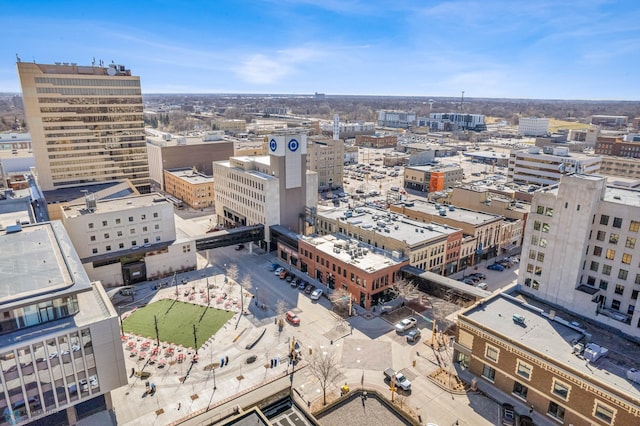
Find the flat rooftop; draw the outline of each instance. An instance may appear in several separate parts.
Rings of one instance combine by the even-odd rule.
[[[619,187],[614,187],[608,186],[605,191],[604,200],[608,202],[615,203],[628,206],[640,207],[640,189],[627,189]]]
[[[24,299],[32,299],[34,303],[39,300],[46,300],[67,293],[88,289],[90,285],[89,279],[77,255],[69,237],[61,222],[57,221],[34,224],[18,228],[17,232],[0,231],[0,275],[4,284],[0,286],[0,307],[3,309],[24,304]]]
[[[331,257],[352,265],[359,269],[368,273],[372,273],[402,263],[408,259],[404,256],[397,259],[392,258],[390,253],[378,248],[373,247],[358,241],[337,234],[318,237],[302,237],[301,240],[313,245],[316,249],[326,254]],[[363,255],[359,256],[352,256],[348,251],[353,250],[358,251],[359,247]]]
[[[502,216],[485,213],[478,211],[455,207],[454,210],[449,210],[449,206],[443,206],[446,208],[445,212],[445,216],[448,220],[452,220],[477,226],[495,221],[502,220]],[[436,203],[426,202],[419,200],[412,200],[414,206],[407,206],[405,210],[411,210],[421,212],[435,216],[440,216]]]
[[[627,340],[621,335],[612,335],[611,331],[590,324],[586,326],[577,326],[570,324],[575,320],[569,315],[558,311],[552,320],[549,315],[553,308],[540,302],[533,302],[515,290],[509,294],[501,293],[478,304],[460,314],[460,318],[466,318],[487,328],[513,342],[525,349],[548,359],[554,364],[583,375],[627,394],[636,401],[640,401],[640,387],[626,379],[626,372],[629,368],[638,367],[637,356],[640,351],[640,345]],[[589,341],[609,349],[608,355],[592,364],[573,353],[573,345],[579,341],[585,344]],[[520,325],[511,319],[515,313],[524,317],[526,326]],[[591,335],[590,340],[585,342],[585,337]]]
[[[383,211],[367,207],[357,207],[356,209],[340,208],[334,208],[318,206],[318,216],[333,220],[338,220],[359,227],[363,229],[372,231],[382,236],[395,239],[401,241],[405,241],[408,246],[413,246],[428,242],[435,240],[444,239],[449,235],[460,231],[460,229],[445,225],[440,225],[436,223],[429,224],[409,219],[400,214]],[[352,217],[345,217],[346,212],[351,212]]]
[[[150,194],[146,194],[122,198],[118,198],[105,200],[101,200],[96,203],[96,208],[92,211],[87,210],[85,203],[70,205],[67,209],[63,209],[63,214],[67,217],[75,217],[81,215],[95,213],[106,213],[126,210],[132,208],[149,207],[155,205],[159,205],[164,203],[171,204],[165,197],[158,193],[152,193]]]
[[[211,176],[208,176],[202,173],[196,172],[191,168],[186,168],[184,169],[178,169],[166,170],[165,172],[169,174],[187,182],[191,184],[198,184],[213,183],[215,179]]]

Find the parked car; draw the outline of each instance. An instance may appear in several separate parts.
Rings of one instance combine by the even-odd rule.
[[[414,343],[420,341],[421,335],[421,331],[417,328],[412,328],[407,334],[406,339],[408,343]]]
[[[311,294],[316,288],[316,287],[312,285],[308,285],[304,290],[305,294]]]
[[[297,288],[300,284],[302,282],[301,278],[297,278],[297,279],[291,281],[290,284],[292,288]]]
[[[465,282],[463,283],[470,285],[474,285],[475,283],[472,279],[468,278],[466,278],[461,282]]]
[[[245,248],[244,244],[238,244],[235,249],[237,251],[239,251]]]
[[[286,314],[286,320],[292,324],[297,325],[301,324],[300,323],[300,319],[294,312],[290,311],[289,310]]]
[[[515,413],[513,405],[507,403],[503,403],[505,404],[502,404],[502,425],[507,426],[513,426],[515,423]]]
[[[280,275],[284,269],[283,267],[277,267],[274,272],[274,273],[276,276],[280,276]]]
[[[309,283],[306,281],[302,281],[298,287],[300,290],[304,290],[308,285]]]
[[[488,284],[484,282],[478,283],[476,287],[483,290],[488,290]]]
[[[134,295],[136,295],[135,294],[137,290],[135,287],[131,286],[126,286],[128,287],[124,287],[119,290],[119,294],[127,296]]]
[[[283,269],[282,270],[279,276],[280,279],[285,279],[289,273],[288,274],[287,270]]]
[[[271,263],[270,268],[269,266],[269,270],[273,272],[274,271],[279,267],[279,265],[275,263]]]
[[[317,300],[322,296],[323,290],[321,289],[315,289],[311,294],[310,296],[311,300]]]
[[[398,323],[395,326],[396,331],[399,332],[405,332],[410,329],[416,326],[417,325],[417,321],[414,317],[409,317],[402,320]]]
[[[291,274],[288,274],[286,278],[286,282],[292,283],[291,282],[295,279],[295,275]]]
[[[477,276],[480,280],[485,280],[487,278],[485,274],[477,272],[471,275]]]
[[[497,271],[504,271],[505,267],[497,263],[495,263],[488,266],[487,265],[487,269]]]
[[[395,381],[395,386],[402,389],[406,391],[410,390],[411,386],[411,382],[401,373],[391,368],[388,368],[383,372],[386,379]]]

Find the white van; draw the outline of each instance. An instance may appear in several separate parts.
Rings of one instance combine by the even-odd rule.
[[[478,283],[476,287],[483,290],[488,290],[488,284],[484,282]]]

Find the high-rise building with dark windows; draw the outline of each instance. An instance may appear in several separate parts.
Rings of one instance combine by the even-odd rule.
[[[32,143],[39,184],[45,191],[91,184],[127,179],[142,193],[149,192],[149,170],[143,118],[143,108],[140,79],[122,65],[111,64],[107,67],[101,66],[79,66],[74,63],[41,64],[18,62],[17,66],[22,88],[26,119],[33,139]]]

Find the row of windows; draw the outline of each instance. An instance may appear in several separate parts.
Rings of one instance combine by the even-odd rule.
[[[103,105],[126,104],[141,104],[141,97],[119,98],[77,97],[72,98],[54,97],[39,97],[37,101],[41,104],[54,103],[63,103],[69,105]]]
[[[82,86],[86,87],[90,86],[113,87],[140,87],[140,81],[136,79],[110,78],[106,79],[82,78],[67,78],[45,77],[35,77],[35,82],[41,84],[50,84],[58,86]]]
[[[90,107],[86,106],[52,107],[40,107],[40,113],[62,113],[85,114],[94,114],[127,113],[143,112],[143,108],[142,105],[133,105],[131,106],[114,106]]]
[[[141,88],[121,89],[107,89],[85,88],[75,88],[53,87],[37,87],[35,91],[39,94],[56,94],[74,96],[128,96],[137,95],[141,96]]]
[[[135,235],[136,233],[136,229],[134,228],[130,228],[129,230],[129,234],[131,235]],[[90,240],[91,242],[95,242],[97,240],[97,236],[95,235],[90,235]],[[116,236],[119,237],[123,237],[123,232],[122,230],[118,230],[117,232],[116,230]],[[110,238],[110,234],[108,233],[104,233],[103,236],[105,240],[111,239]],[[147,226],[143,226],[142,228],[142,232],[148,232],[148,228]],[[160,225],[159,224],[155,224],[154,226],[154,230],[158,230],[160,229]]]
[[[592,415],[608,424],[612,424],[616,413],[615,409],[595,399]],[[571,386],[553,377],[549,392],[555,397],[568,402],[570,398]],[[516,363],[515,375],[529,382],[531,381],[533,372],[532,366],[518,359]],[[547,414],[561,421],[565,419],[565,408],[554,401],[550,401],[547,410]],[[512,394],[526,402],[528,394],[528,386],[514,379]],[[499,357],[499,349],[487,344],[485,350],[485,358],[497,364]],[[495,382],[496,371],[490,364],[483,364],[482,376],[489,381]]]
[[[110,225],[108,220],[103,220],[101,221],[102,227],[106,227]],[[114,221],[115,224],[118,225],[122,223],[122,218],[116,218]],[[146,220],[147,216],[146,212],[145,214],[140,214],[140,220]],[[95,226],[93,222],[88,222],[88,228],[93,230],[94,226]],[[159,213],[157,212],[153,212],[152,216],[153,218],[157,218],[159,217]],[[128,222],[134,222],[134,216],[129,216],[128,218]]]
[[[136,240],[131,240],[130,245],[131,248],[138,247],[138,241]],[[120,242],[119,244],[118,242],[118,249],[125,249],[125,244],[124,242]],[[105,246],[105,251],[107,252],[112,251],[112,244],[111,246],[110,244]],[[92,254],[97,254],[99,253],[99,249],[97,247],[93,247],[92,250]],[[149,238],[144,238],[143,240],[143,244],[150,244],[150,242]],[[160,236],[156,236],[155,238],[155,242],[159,242],[161,241],[161,237]]]

